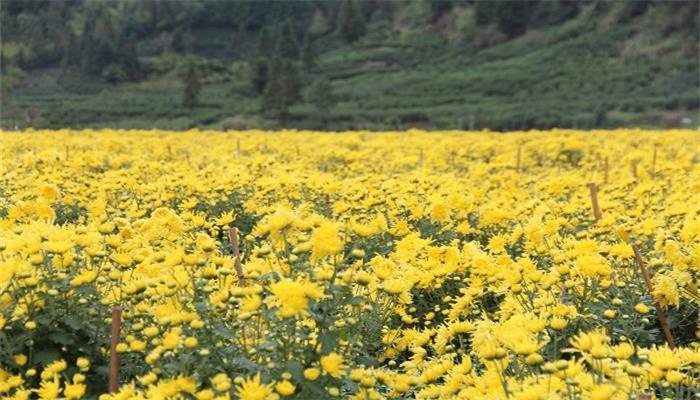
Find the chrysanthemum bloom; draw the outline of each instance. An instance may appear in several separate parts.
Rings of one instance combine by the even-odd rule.
[[[255,377],[244,380],[241,384],[236,386],[236,395],[242,400],[267,400],[273,393],[272,385],[266,384],[262,384],[259,372]]]
[[[328,222],[324,222],[314,230],[311,237],[312,251],[312,257],[317,260],[319,260],[325,257],[334,255],[340,252],[343,247],[343,242],[338,238],[339,233],[338,228],[335,224]]]
[[[271,303],[280,307],[277,312],[277,316],[281,318],[288,318],[304,314],[307,306],[309,299],[320,299],[323,295],[323,289],[311,282],[305,281],[296,281],[284,279],[270,285],[270,290],[274,296]]]
[[[333,377],[338,378],[343,376],[345,367],[344,362],[343,356],[334,352],[332,352],[321,358],[321,365],[324,371]]]

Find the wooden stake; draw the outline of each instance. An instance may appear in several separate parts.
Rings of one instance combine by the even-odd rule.
[[[326,218],[331,219],[333,218],[333,213],[332,215],[333,210],[332,209],[332,205],[330,199],[329,194],[325,194],[325,216]]]
[[[657,148],[655,144],[654,146],[653,153],[652,170],[652,175],[656,174],[655,173],[655,168],[657,157]]]
[[[632,162],[631,168],[633,176],[635,179],[635,181],[638,177],[637,170],[637,162]]]
[[[521,167],[521,153],[522,147],[523,146],[519,145],[517,150],[516,163],[516,171],[520,171]]]
[[[599,206],[597,194],[598,192],[597,185],[594,183],[589,183],[588,186],[590,194],[593,213],[596,221],[599,221],[602,217],[602,215]]]
[[[662,326],[663,331],[670,348],[675,350],[675,343],[670,328],[669,324],[664,311],[653,299],[653,287],[637,246],[633,244],[631,246],[633,250],[636,262],[641,271],[647,290],[652,299],[659,320]]]
[[[119,389],[119,354],[116,349],[120,339],[120,331],[122,311],[121,307],[114,307],[112,310],[111,335],[110,361],[109,372],[109,382],[108,389],[109,393],[116,393]]]
[[[608,183],[608,179],[609,165],[608,156],[606,156],[604,160],[604,184],[606,184]]]
[[[238,138],[236,144],[236,154],[237,158],[239,158],[241,157],[241,153],[240,138]]]
[[[240,253],[238,241],[238,233],[236,227],[229,227],[229,237],[233,254],[235,258],[235,266],[238,277],[239,286],[243,287],[247,286],[244,278],[242,266],[240,258]]]
[[[423,148],[420,148],[419,158],[417,166],[420,167],[422,167],[423,166],[424,156]]]

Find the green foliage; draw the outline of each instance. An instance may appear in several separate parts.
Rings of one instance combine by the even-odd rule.
[[[272,47],[269,29],[263,28],[258,35],[256,47],[256,56],[265,58],[272,56]]]
[[[197,73],[193,64],[190,64],[184,83],[185,85],[183,97],[183,105],[188,108],[192,108],[198,105],[198,99],[201,89],[201,87]]]
[[[253,61],[251,67],[251,83],[254,89],[255,93],[260,94],[264,93],[267,86],[269,74],[269,64],[267,59],[262,58],[258,58]]]
[[[332,85],[329,79],[325,77],[320,77],[313,81],[306,91],[306,100],[315,107],[324,126],[326,127],[329,113],[337,105],[337,97],[333,91]]]
[[[275,50],[274,54],[279,57],[293,59],[299,58],[299,47],[296,41],[295,36],[296,36],[294,27],[292,21],[287,20],[278,31],[276,41]]]
[[[476,18],[477,24],[482,25],[496,24],[501,32],[511,38],[523,34],[527,28],[531,13],[534,10],[535,2],[531,1],[514,1],[498,2],[483,0],[476,2]]]
[[[311,34],[307,33],[304,38],[301,50],[301,62],[304,69],[306,71],[310,70],[314,65],[316,56],[315,49],[314,40]]]
[[[365,25],[363,17],[360,12],[356,3],[351,0],[346,0],[342,2],[338,17],[339,32],[343,40],[347,43],[351,43],[356,41],[364,35],[365,31]]]
[[[314,12],[313,18],[311,23],[308,29],[308,33],[314,38],[319,37],[323,35],[328,32],[330,28],[329,23],[323,11],[317,8]]]
[[[275,58],[270,61],[269,70],[269,80],[264,93],[263,100],[263,105],[264,109],[276,115],[282,126],[286,125],[289,115],[289,107],[298,101],[300,98],[301,85],[296,68],[290,60],[280,59]]]

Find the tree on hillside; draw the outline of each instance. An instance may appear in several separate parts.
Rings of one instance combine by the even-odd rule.
[[[277,32],[275,51],[275,55],[283,58],[296,59],[299,55],[299,49],[296,41],[296,37],[293,23],[288,19],[280,28]]]
[[[347,43],[351,43],[357,40],[365,34],[365,23],[361,13],[354,1],[346,0],[341,4],[338,16],[338,28],[342,38]]]
[[[306,91],[306,100],[314,106],[318,112],[321,121],[324,127],[327,125],[329,113],[337,105],[337,97],[333,91],[333,88],[330,81],[327,77],[320,77],[313,81]]]
[[[286,59],[276,58],[270,61],[269,72],[269,77],[263,98],[263,103],[264,111],[268,111],[276,115],[282,126],[286,126],[289,114],[289,107],[298,101],[300,97],[301,86],[297,71],[292,62]]]
[[[184,82],[185,86],[183,98],[183,106],[190,108],[195,107],[198,103],[198,99],[201,89],[201,85],[195,68],[194,63],[189,63],[188,70],[185,76]]]
[[[265,58],[259,57],[252,61],[250,68],[250,77],[253,88],[257,95],[263,94],[266,88],[268,80],[269,70],[269,61]]]
[[[311,23],[307,32],[314,37],[319,37],[326,33],[330,29],[328,21],[323,11],[317,8],[314,13]]]
[[[314,40],[309,32],[307,33],[304,38],[301,50],[301,60],[303,68],[306,71],[310,70],[313,66],[315,61],[315,57]]]
[[[270,57],[272,52],[272,47],[269,30],[267,28],[263,28],[258,35],[256,46],[255,55],[258,57]]]
[[[511,38],[521,35],[526,31],[534,6],[538,3],[531,1],[503,1],[503,2],[484,0],[478,0],[475,5],[475,18],[478,25],[485,25],[496,24],[499,31]]]

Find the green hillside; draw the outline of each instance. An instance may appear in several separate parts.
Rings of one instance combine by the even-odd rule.
[[[458,1],[437,3],[420,0],[391,3],[381,2],[343,3],[305,2],[292,6],[277,2],[261,2],[244,12],[233,10],[227,18],[222,10],[241,4],[195,2],[195,9],[160,25],[144,20],[142,29],[123,22],[130,13],[143,12],[136,3],[71,2],[62,10],[86,36],[87,17],[92,11],[112,22],[113,32],[129,32],[108,56],[115,60],[92,72],[84,60],[98,66],[100,57],[87,51],[100,42],[92,37],[87,45],[78,28],[70,36],[81,45],[43,53],[20,60],[17,49],[31,48],[20,26],[28,9],[3,1],[3,76],[2,127],[68,127],[165,128],[172,129],[207,128],[226,129],[287,127],[333,129],[453,128],[498,130],[561,127],[588,128],[626,126],[659,127],[697,127],[700,91],[697,2],[534,2],[523,3]],[[270,88],[256,91],[256,77],[273,82],[271,60],[289,59],[300,89],[284,119],[275,110],[283,95]],[[200,91],[193,106],[182,103],[189,67],[195,71]],[[49,22],[51,4],[32,13]],[[331,88],[315,85],[322,77],[329,79]],[[173,38],[171,48],[164,50],[167,37]],[[347,17],[348,9],[355,10],[355,17]]]

